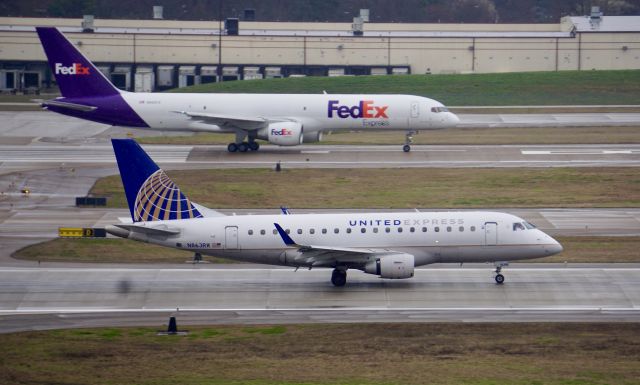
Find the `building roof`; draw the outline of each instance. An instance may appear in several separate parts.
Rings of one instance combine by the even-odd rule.
[[[593,19],[589,16],[582,16],[580,17],[569,17],[571,23],[574,27],[576,32],[640,32],[640,16],[602,16],[599,18]]]

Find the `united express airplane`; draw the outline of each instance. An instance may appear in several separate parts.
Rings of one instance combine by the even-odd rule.
[[[413,277],[415,267],[435,263],[491,262],[496,264],[495,280],[499,285],[505,281],[500,269],[506,261],[545,257],[562,252],[562,246],[554,239],[521,218],[506,213],[481,211],[406,212],[334,214],[304,214],[227,216],[192,202],[152,160],[133,139],[113,139],[112,143],[126,194],[132,220],[106,227],[108,233],[121,237],[203,254],[256,263],[309,268],[333,268],[331,282],[336,286],[345,286],[348,269],[355,269],[384,278],[397,279]]]
[[[56,28],[46,27],[35,28],[63,97],[42,102],[44,108],[66,115],[112,125],[159,130],[173,130],[199,132],[234,133],[236,140],[228,145],[228,152],[259,150],[258,139],[280,146],[290,146],[321,141],[323,131],[358,130],[363,131],[386,130],[402,130],[407,132],[403,151],[410,151],[411,135],[420,130],[439,129],[454,126],[459,122],[459,118],[437,101],[423,97],[406,95],[298,94],[219,94],[169,93],[132,93],[119,90]]]

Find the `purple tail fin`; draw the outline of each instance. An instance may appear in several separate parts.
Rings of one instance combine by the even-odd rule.
[[[55,27],[35,27],[47,57],[52,73],[54,74],[63,96],[69,98],[107,96],[116,95],[120,93],[95,66]]]

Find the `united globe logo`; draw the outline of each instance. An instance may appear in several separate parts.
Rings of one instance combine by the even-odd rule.
[[[179,189],[164,172],[161,168],[148,177],[139,190],[134,204],[135,212],[135,221],[149,221],[181,219],[198,218],[202,217],[198,210],[193,206],[189,199],[184,196]]]

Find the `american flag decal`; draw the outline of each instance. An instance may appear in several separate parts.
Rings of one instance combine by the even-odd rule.
[[[200,213],[192,204],[189,199],[184,196],[179,189],[160,168],[146,179],[142,185],[136,197],[134,208],[135,208],[135,221],[146,221],[169,220],[195,218],[203,217]]]

